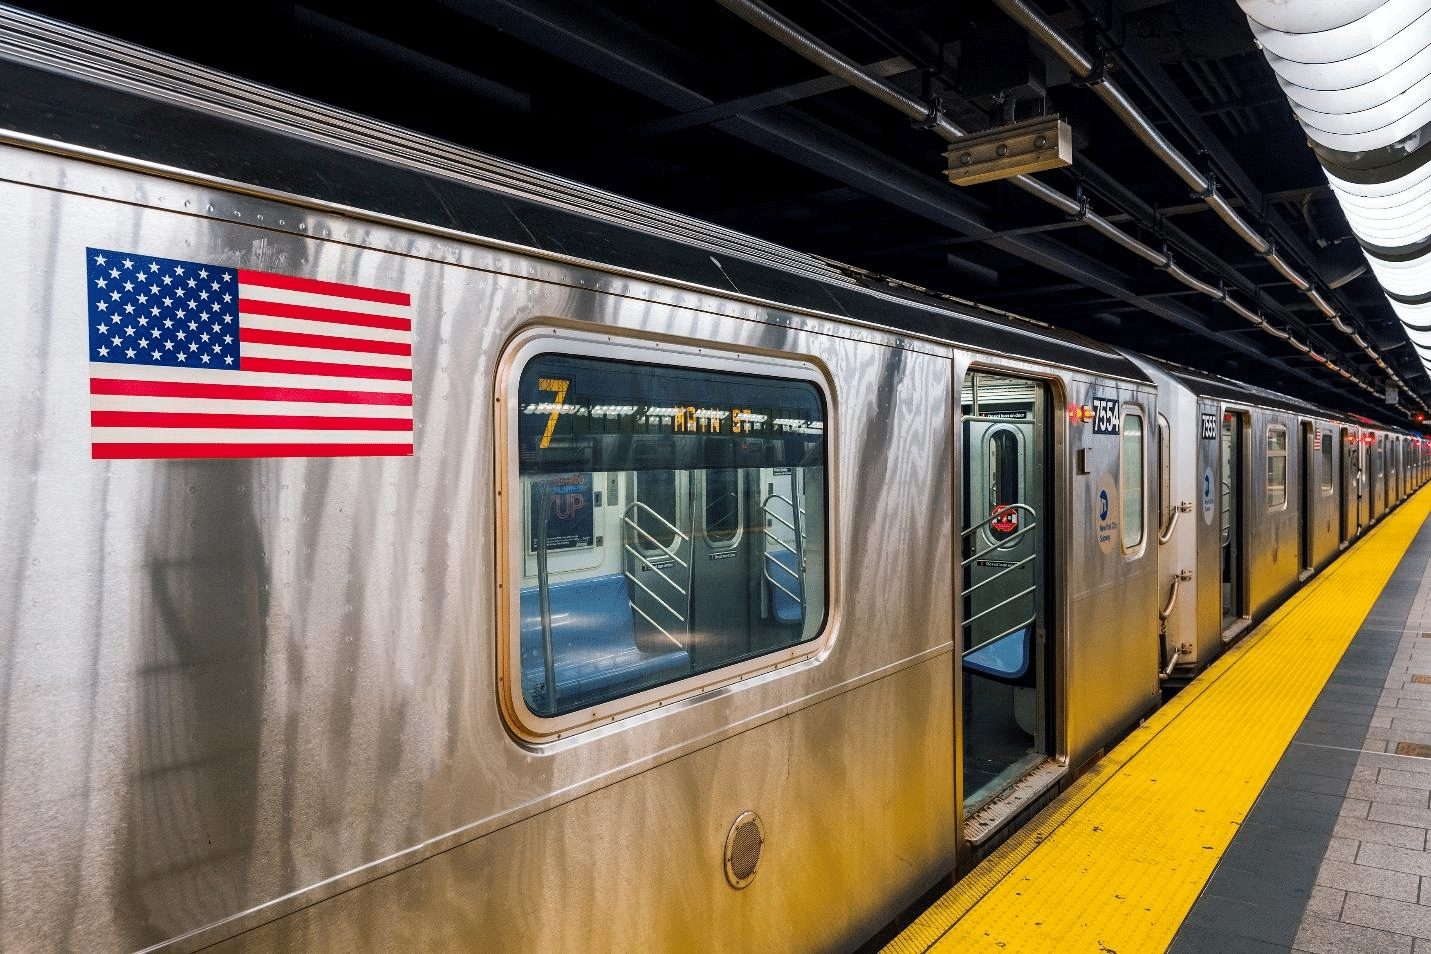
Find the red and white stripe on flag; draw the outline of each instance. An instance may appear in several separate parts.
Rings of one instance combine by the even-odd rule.
[[[412,328],[410,295],[402,292],[90,248],[87,252],[92,450],[93,458],[239,458],[313,456],[400,456],[413,454]]]

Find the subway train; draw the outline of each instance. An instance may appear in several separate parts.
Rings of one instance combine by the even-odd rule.
[[[1017,316],[877,280],[836,264],[0,7],[0,274],[8,302],[0,378],[8,451],[0,468],[0,584],[7,613],[0,670],[0,947],[12,951],[848,951],[860,948],[925,894],[969,869],[1183,683],[1427,479],[1427,444],[1415,435],[1116,349]]]

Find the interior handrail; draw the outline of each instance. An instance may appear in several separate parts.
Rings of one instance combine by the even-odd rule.
[[[974,622],[1012,603],[1019,598],[1035,593],[1037,586],[1031,586],[1012,595],[1006,599],[975,614],[964,621],[964,626],[968,627]],[[1019,629],[1023,624],[1012,628],[1009,632]]]
[[[668,547],[639,525],[630,515],[632,511],[639,509],[648,513],[670,530],[682,541],[689,542],[690,538],[661,514],[641,501],[636,501],[629,506],[623,516],[623,521],[639,535],[649,541],[653,546],[685,568],[689,568],[688,563],[679,557],[673,547]],[[637,551],[637,555],[649,562],[650,557]]]
[[[1022,622],[962,652],[961,658],[967,658],[972,654],[1004,638],[1022,630],[1034,623],[1036,616],[1031,616]]]
[[[1006,538],[982,550],[977,550],[968,557],[961,561],[960,568],[965,570],[976,560],[987,558],[989,554],[997,550],[1006,549],[1009,543],[1018,539],[1037,528],[1037,524],[1032,524],[1026,528],[1016,531]]]
[[[961,569],[966,571],[976,560],[985,559],[1038,529],[1037,513],[1032,506],[1020,503],[1007,505],[981,522],[963,530],[960,538],[966,541],[972,538],[976,541],[973,552],[961,562]],[[964,650],[960,658],[967,658],[974,653],[1033,624],[1037,618],[1037,597],[1038,587],[1037,582],[963,620],[961,628],[966,633],[970,633],[974,623],[1022,599],[1031,597],[1032,611],[1026,619]],[[1006,515],[1010,509],[1024,512],[1027,516],[1020,519],[1021,526],[1006,537],[981,549],[977,545],[977,533],[991,526],[994,521]],[[1037,554],[1036,550],[985,578],[962,589],[960,596],[962,600],[981,587],[1016,571],[1031,567],[1037,579]]]
[[[678,639],[669,632],[633,601],[628,601],[631,608],[657,630],[677,648],[682,649],[686,648]],[[635,579],[628,574],[628,578],[640,585]],[[684,619],[677,614],[677,619],[684,623]],[[652,594],[653,598],[660,599]],[[668,610],[672,609],[667,605]],[[645,591],[650,593],[649,589]]]
[[[798,594],[775,578],[771,572],[771,567],[778,567],[797,584],[801,581],[801,575],[791,568],[782,563],[768,549],[763,555],[763,564],[762,575],[766,581],[781,591],[803,609],[804,603],[802,596]],[[771,492],[761,502],[760,509],[766,519],[774,521],[788,529],[797,544],[799,537],[799,529],[792,523],[770,509],[769,505],[772,500],[777,500],[789,506],[793,514],[799,509],[794,502],[780,494]],[[782,539],[767,526],[762,528],[763,537],[798,559],[802,558],[800,552],[795,545]]]
[[[769,519],[773,519],[788,529],[794,534],[798,534],[798,528],[793,524],[769,509],[769,503],[773,500],[778,500],[788,505],[793,513],[797,508],[793,501],[779,494],[770,493],[762,501],[760,507],[763,514]]]
[[[772,577],[767,568],[772,562],[783,569],[798,581],[798,576],[788,568],[782,566],[767,554],[766,557],[767,567],[762,573],[765,580],[784,593],[799,606],[803,608],[804,604],[802,597]]]
[[[999,568],[999,572],[993,574],[966,588],[961,595],[967,596],[979,588],[1029,564],[1034,561],[1035,556],[1032,554],[1006,567]]]
[[[1001,546],[1011,540],[1023,535],[1037,525],[1037,514],[1032,506],[1020,503],[1005,505],[999,513],[992,514],[983,521],[964,530],[960,536],[968,537],[974,533],[991,525],[993,521],[1002,516],[1010,510],[1023,511],[1027,513],[1034,519],[1033,523],[1016,531],[996,546]]]
[[[683,596],[687,595],[686,587],[666,574],[661,567],[657,565],[649,555],[641,553],[629,544],[624,545],[625,551],[633,556],[651,571],[655,573],[668,583],[678,593]],[[685,563],[673,557],[685,567]],[[631,577],[629,570],[626,576]]]

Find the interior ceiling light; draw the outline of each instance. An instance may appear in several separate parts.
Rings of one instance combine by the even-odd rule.
[[[1367,259],[1424,366],[1431,372],[1431,0],[1289,0],[1238,0],[1257,40],[1305,130]]]

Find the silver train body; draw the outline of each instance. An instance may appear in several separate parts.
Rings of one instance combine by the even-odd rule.
[[[41,21],[0,10],[0,284],[7,292],[0,371],[7,453],[0,467],[0,947],[8,951],[836,951],[856,949],[930,889],[965,870],[1158,704],[1164,681],[1186,678],[1426,478],[1425,453],[1414,439],[1159,364],[972,305],[871,283],[821,261]],[[235,274],[240,282],[298,282],[301,295],[366,294],[383,301],[347,366],[379,409],[358,426],[317,397],[330,371],[296,370],[260,395],[160,357],[158,342],[179,340],[99,309],[146,292],[138,272]],[[244,367],[323,347],[320,314],[256,321],[248,304],[241,344]],[[154,367],[116,358],[144,334]]]

